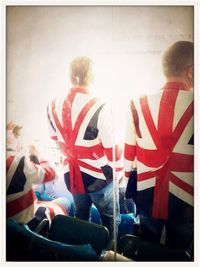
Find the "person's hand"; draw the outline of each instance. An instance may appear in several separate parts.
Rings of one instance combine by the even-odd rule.
[[[29,147],[29,151],[30,155],[34,155],[38,157],[39,157],[40,154],[36,147],[34,145],[30,145]]]
[[[118,186],[121,188],[125,188],[126,189],[128,181],[128,179],[124,176],[122,176],[119,180]]]

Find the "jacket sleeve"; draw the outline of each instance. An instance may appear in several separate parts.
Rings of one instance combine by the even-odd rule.
[[[114,126],[114,122],[113,122],[111,106],[107,104],[102,108],[102,109],[99,115],[98,123],[98,127],[99,133],[98,135],[104,148],[104,150],[108,160],[108,165],[112,166],[111,167],[115,166],[116,176],[117,179],[120,179],[123,174],[123,157],[122,159],[123,154],[122,149],[122,145],[118,142],[115,131]],[[115,162],[113,165],[113,153],[115,150]]]
[[[131,107],[131,105],[129,105],[127,113],[126,127],[125,138],[124,155],[124,159],[125,177],[128,178],[129,178],[131,170],[132,170],[134,159],[135,161],[136,153],[136,131],[133,118]]]
[[[56,126],[55,128],[52,112],[51,110],[52,106],[51,108],[51,103],[49,103],[47,107],[47,120],[48,128],[51,139],[55,140],[56,141],[58,140],[56,130]]]
[[[56,173],[52,164],[46,160],[42,159],[40,159],[39,164],[37,164],[33,162],[27,157],[25,157],[24,169],[24,173],[28,180],[33,183],[44,183],[50,181],[51,181],[57,177],[56,174]]]

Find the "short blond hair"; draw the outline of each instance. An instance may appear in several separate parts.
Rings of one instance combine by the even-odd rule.
[[[73,60],[70,65],[70,75],[71,81],[73,85],[88,86],[91,81],[92,62],[90,58],[83,56],[85,57],[78,57]]]
[[[17,138],[21,136],[21,130],[23,127],[19,125],[18,125],[11,121],[12,122],[7,123],[6,128],[6,130],[11,131],[12,135],[13,134],[15,138]]]
[[[178,41],[171,45],[164,53],[162,59],[162,66],[163,72],[166,77],[178,76],[189,66],[193,65],[194,63],[194,45],[192,42],[186,41]]]
[[[13,133],[16,138],[20,137],[21,135],[21,130],[23,127],[17,125],[13,130]]]

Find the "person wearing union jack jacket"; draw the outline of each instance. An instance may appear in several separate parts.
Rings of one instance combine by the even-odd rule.
[[[178,41],[171,45],[164,53],[162,59],[162,67],[166,82],[162,89],[156,94],[142,96],[137,99],[131,100],[128,112],[124,154],[125,164],[125,175],[128,181],[133,168],[137,167],[136,188],[135,199],[140,220],[140,235],[147,239],[168,245],[185,249],[193,256],[194,210],[194,190],[193,186],[194,176],[194,129],[193,122],[194,111],[193,94],[194,72],[194,46],[192,42],[186,41]]]
[[[33,185],[48,182],[54,180],[57,176],[53,165],[48,161],[42,157],[37,149],[34,145],[29,145],[29,150],[27,153],[22,145],[22,138],[21,131],[22,127],[13,122],[9,122],[6,127],[7,132],[6,141],[6,212],[6,217],[11,218],[22,224],[28,224],[30,229],[34,230],[43,218],[48,218],[50,223],[54,215],[60,214],[67,215],[67,212],[61,204],[57,203],[57,200],[49,202],[47,201],[38,201],[34,193]]]
[[[51,138],[57,142],[62,156],[62,160],[64,168],[64,177],[67,188],[72,193],[74,201],[77,217],[84,220],[89,220],[91,204],[94,204],[98,210],[103,224],[109,231],[111,240],[114,236],[113,229],[113,195],[112,191],[113,183],[113,146],[115,149],[115,159],[116,179],[120,179],[123,173],[123,167],[122,150],[118,144],[114,142],[114,132],[110,106],[99,98],[93,96],[89,87],[93,77],[92,70],[92,62],[90,58],[86,57],[77,57],[70,63],[70,76],[72,88],[68,91],[67,96],[54,99],[48,106],[47,110],[49,130]],[[116,218],[117,226],[120,222],[118,191],[116,192]]]

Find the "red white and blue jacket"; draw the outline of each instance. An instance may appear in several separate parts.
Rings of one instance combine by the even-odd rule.
[[[193,117],[194,113],[193,94],[185,84],[173,82],[168,82],[158,94],[147,96],[143,96],[136,100],[130,102],[126,134],[125,149],[124,153],[126,177],[128,178],[132,167],[137,167],[137,202],[139,207],[149,213],[155,218],[174,220],[193,220],[193,196],[194,190],[193,186],[194,176],[193,169],[194,171],[194,132]]]
[[[67,186],[71,193],[83,194],[88,191],[88,186],[91,186],[97,179],[103,184],[107,179],[103,172],[102,166],[108,166],[113,167],[113,146],[115,146],[115,161],[116,173],[117,178],[121,177],[123,169],[122,151],[118,144],[114,143],[114,133],[110,106],[99,99],[93,96],[83,87],[76,88],[72,88],[66,97],[55,99],[48,105],[48,118],[50,134],[52,139],[58,142],[63,159],[64,171],[68,178]]]
[[[37,200],[32,187],[34,183],[41,183],[50,181],[55,179],[56,175],[54,170],[52,166],[49,162],[45,160],[41,160],[39,165],[32,162],[29,158],[21,154],[8,149],[6,159],[6,214],[7,218],[14,218],[17,222],[26,224],[34,218],[36,210],[41,206],[46,208],[46,214],[49,219],[51,219],[57,214],[66,214],[66,212],[63,207],[62,207],[56,203],[41,201]]]

